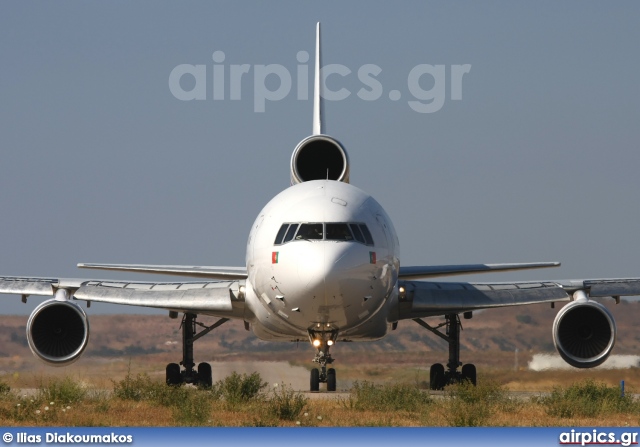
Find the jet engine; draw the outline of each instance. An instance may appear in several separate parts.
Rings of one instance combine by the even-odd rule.
[[[563,359],[572,366],[579,368],[590,368],[600,365],[607,359],[613,348],[616,337],[616,327],[614,319],[610,312],[600,303],[592,301],[574,301],[563,307],[556,316],[553,325],[553,337],[556,348]]]
[[[28,320],[26,329],[29,346],[34,355],[50,365],[57,366],[67,365],[78,359],[88,344],[89,336],[89,324],[86,314],[83,309],[74,303],[67,301],[60,301],[52,299],[42,303],[33,311]]]
[[[312,135],[299,143],[294,150],[291,159],[291,185],[313,180],[334,180],[349,183],[349,163],[348,156],[345,149],[338,141],[331,137],[324,135]]]

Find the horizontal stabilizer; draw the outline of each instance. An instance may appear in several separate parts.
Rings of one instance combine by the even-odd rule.
[[[109,264],[81,263],[77,265],[80,268],[104,270],[121,271],[140,273],[147,273],[201,278],[225,280],[238,280],[247,278],[247,273],[246,268],[242,267],[206,266],[187,266],[165,265],[122,264]]]
[[[444,265],[436,266],[412,266],[400,267],[399,278],[408,280],[411,279],[419,279],[469,274],[484,273],[490,273],[504,271],[533,269],[555,267],[561,266],[559,262],[540,262],[538,263],[515,263],[493,264]]]

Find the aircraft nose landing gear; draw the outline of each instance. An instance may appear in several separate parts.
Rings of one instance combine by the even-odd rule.
[[[336,372],[334,368],[327,368],[327,365],[332,364],[334,360],[329,352],[331,346],[334,344],[337,337],[337,331],[321,331],[309,330],[309,338],[312,344],[318,350],[312,362],[320,364],[320,369],[316,368],[312,369],[310,375],[310,392],[319,392],[319,383],[327,383],[327,392],[332,392],[336,391]]]

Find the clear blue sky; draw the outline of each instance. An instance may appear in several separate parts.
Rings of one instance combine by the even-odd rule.
[[[0,274],[32,276],[152,278],[77,270],[76,262],[242,265],[249,227],[264,204],[289,184],[289,159],[295,144],[311,132],[312,101],[296,99],[297,52],[306,51],[313,55],[315,22],[322,21],[324,64],[343,64],[353,73],[329,78],[331,89],[346,88],[352,95],[326,106],[327,132],[342,141],[351,157],[351,182],[376,197],[392,217],[400,238],[403,264],[562,261],[564,266],[554,270],[473,277],[477,280],[537,279],[640,276],[640,174],[640,59],[640,4],[636,2],[339,2],[157,2],[8,1],[0,3]],[[419,64],[445,65],[446,96],[442,109],[427,115],[409,108],[408,74]],[[254,113],[254,66],[279,63],[295,76],[292,91],[284,99],[265,103],[265,113]],[[207,100],[181,102],[169,92],[169,73],[180,64],[207,65]],[[239,100],[212,100],[213,52],[225,52],[224,66],[250,64]],[[378,65],[382,96],[374,101],[361,100],[356,93],[362,86],[356,73],[365,64]],[[451,100],[449,77],[452,65],[472,65],[462,82],[462,100]],[[29,313],[36,301],[23,306],[17,297],[4,297],[3,313]],[[130,312],[130,308],[93,305],[91,312]],[[423,75],[419,88],[430,90],[435,80]],[[389,100],[390,90],[400,91],[401,100]],[[272,75],[266,85],[273,90],[279,85]]]

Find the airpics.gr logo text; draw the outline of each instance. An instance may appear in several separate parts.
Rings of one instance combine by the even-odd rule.
[[[168,81],[170,91],[175,98],[182,101],[225,100],[238,101],[242,99],[242,87],[252,80],[254,112],[263,113],[266,109],[266,103],[286,99],[291,93],[295,81],[296,100],[309,100],[309,52],[299,51],[296,58],[297,62],[295,77],[288,68],[280,64],[224,64],[226,56],[223,51],[215,51],[212,55],[213,65],[210,67],[205,64],[181,64],[174,67],[170,73]],[[439,111],[445,103],[449,90],[449,99],[453,101],[462,100],[462,88],[463,76],[471,71],[471,64],[455,65],[442,65],[420,64],[413,67],[409,72],[406,79],[406,86],[411,98],[406,102],[410,108],[419,113],[433,113]],[[386,90],[378,78],[383,69],[375,64],[364,64],[354,71],[342,64],[327,64],[321,68],[322,96],[327,101],[339,101],[348,98],[353,92],[345,87],[330,89],[327,85],[327,78],[332,77],[332,86],[336,84],[333,78],[340,79],[356,76],[361,87],[354,94],[363,101],[374,101],[383,98],[384,94],[392,101],[399,101],[404,93],[397,89]],[[423,85],[432,85],[430,89],[425,89]]]

